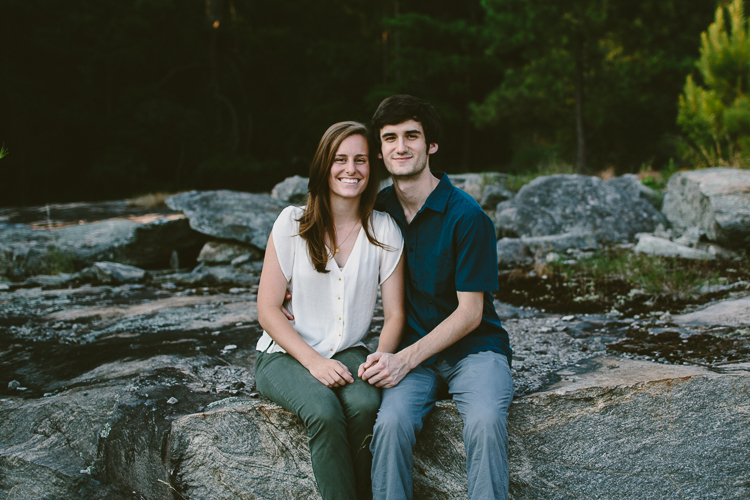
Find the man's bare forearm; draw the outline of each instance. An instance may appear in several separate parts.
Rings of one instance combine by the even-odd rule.
[[[410,370],[413,369],[427,359],[449,347],[457,342],[479,326],[482,318],[482,295],[477,308],[476,297],[467,297],[465,303],[460,303],[458,308],[426,336],[396,354],[406,363]]]

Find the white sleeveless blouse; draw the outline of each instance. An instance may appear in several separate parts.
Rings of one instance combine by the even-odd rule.
[[[286,207],[279,216],[273,226],[273,240],[281,269],[288,282],[292,298],[286,309],[296,318],[290,322],[302,339],[323,357],[330,358],[336,353],[357,345],[364,345],[361,341],[368,333],[376,302],[378,285],[383,283],[394,271],[403,250],[403,239],[400,229],[392,218],[384,212],[373,211],[371,221],[374,235],[378,241],[386,245],[385,249],[371,244],[361,227],[351,253],[342,270],[332,257],[326,265],[327,273],[320,273],[315,270],[308,251],[307,243],[299,234],[299,219],[304,211],[304,207]],[[258,351],[285,352],[265,331],[255,347]]]

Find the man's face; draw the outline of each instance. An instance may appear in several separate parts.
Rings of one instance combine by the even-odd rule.
[[[418,121],[409,120],[396,125],[386,125],[380,130],[381,152],[379,156],[383,159],[387,169],[394,178],[407,178],[418,177],[428,165],[429,155],[437,151],[437,144],[427,145],[422,126]]]

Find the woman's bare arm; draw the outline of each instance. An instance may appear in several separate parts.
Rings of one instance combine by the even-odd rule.
[[[398,347],[400,343],[405,317],[404,284],[404,260],[402,255],[396,267],[392,274],[381,284],[381,293],[384,316],[384,324],[379,339],[377,351],[390,353],[394,353]]]
[[[304,366],[319,381],[329,387],[338,387],[354,381],[351,374],[344,364],[335,360],[324,358],[305,342],[294,329],[282,311],[282,307],[287,291],[287,282],[279,264],[273,240],[273,233],[268,240],[261,276],[257,302],[259,323],[275,342]]]
[[[394,271],[381,286],[381,293],[384,315],[384,325],[380,335],[376,352],[383,353],[394,353],[399,346],[403,330],[405,319],[404,276],[404,260],[402,255]],[[372,353],[358,369],[359,378],[376,361]]]

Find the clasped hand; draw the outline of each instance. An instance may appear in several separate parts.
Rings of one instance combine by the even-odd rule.
[[[347,383],[353,383],[354,379],[346,366],[339,361],[321,357],[307,367],[309,371],[315,378],[328,387],[332,388],[344,386]]]
[[[407,365],[398,355],[381,352],[376,352],[369,355],[364,363],[360,365],[358,372],[358,376],[371,384],[381,388],[388,388],[396,386],[408,373],[409,369]]]

